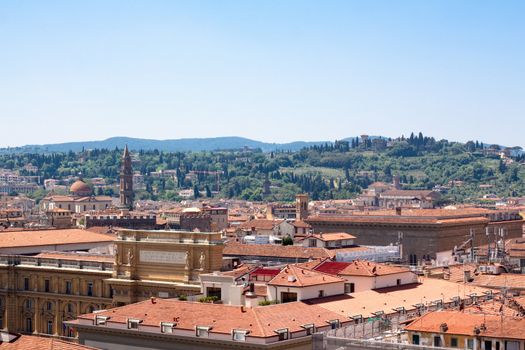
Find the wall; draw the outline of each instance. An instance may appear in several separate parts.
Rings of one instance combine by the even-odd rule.
[[[290,287],[276,286],[268,285],[268,299],[274,301],[272,300],[277,300],[281,301],[281,292],[297,293],[297,301],[311,299],[319,297],[319,291],[322,290],[324,291],[324,297],[328,296],[339,295],[344,294],[344,283],[342,282],[340,283],[335,283],[320,285],[305,287],[301,288],[295,287]]]

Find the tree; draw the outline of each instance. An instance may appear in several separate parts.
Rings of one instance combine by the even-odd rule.
[[[507,168],[506,163],[501,159],[500,158],[498,169],[500,173],[504,174],[506,172]]]
[[[284,246],[289,245],[293,245],[293,239],[289,236],[285,236],[282,241],[282,245]]]
[[[194,198],[196,199],[200,197],[200,192],[197,185],[194,185]]]

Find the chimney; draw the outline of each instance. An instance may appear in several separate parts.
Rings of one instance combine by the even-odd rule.
[[[151,297],[150,299],[152,304],[156,304],[156,298],[155,297]]]
[[[402,214],[402,208],[400,207],[396,207],[396,214],[397,216],[401,216]]]
[[[464,281],[465,283],[470,281],[471,279],[471,274],[470,270],[465,270],[464,273]]]

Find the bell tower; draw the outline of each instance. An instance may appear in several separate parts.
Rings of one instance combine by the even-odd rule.
[[[303,220],[307,218],[309,214],[308,210],[308,206],[309,198],[308,194],[297,194],[296,197],[296,220]]]
[[[129,209],[133,209],[133,195],[134,197],[133,188],[133,175],[131,159],[127,145],[126,144],[122,158],[121,168],[120,175],[120,202],[121,206]]]

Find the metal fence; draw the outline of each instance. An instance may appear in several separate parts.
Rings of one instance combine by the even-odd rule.
[[[450,350],[450,348],[444,348],[416,345],[399,342],[390,342],[371,340],[355,339],[351,339],[329,336],[319,333],[314,335],[312,341],[312,350],[374,350],[378,349],[395,350]]]

